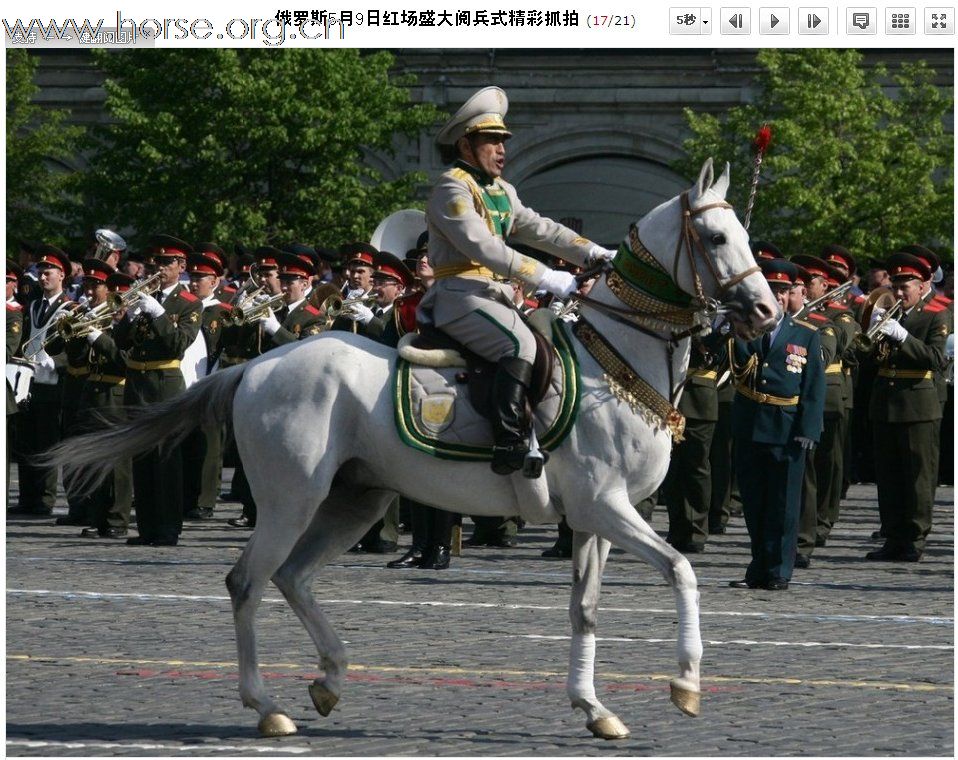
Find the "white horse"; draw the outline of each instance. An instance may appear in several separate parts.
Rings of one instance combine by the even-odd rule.
[[[312,637],[324,675],[308,687],[316,709],[325,717],[340,698],[348,666],[344,645],[313,598],[311,588],[315,570],[355,544],[399,493],[424,503],[471,515],[517,514],[521,510],[510,478],[491,474],[487,463],[448,462],[403,445],[393,423],[392,381],[396,351],[348,333],[333,332],[279,348],[248,363],[212,374],[175,399],[148,407],[130,421],[65,443],[50,452],[47,460],[94,483],[117,461],[166,441],[171,446],[195,426],[232,419],[237,444],[258,509],[256,527],[238,562],[226,577],[236,625],[241,700],[260,714],[259,731],[266,736],[293,734],[297,727],[267,692],[257,662],[254,616],[270,579],[275,583]],[[671,681],[671,700],[689,716],[699,714],[701,645],[696,578],[688,561],[652,530],[632,506],[657,489],[668,468],[673,435],[647,413],[637,413],[625,394],[611,392],[603,370],[577,339],[574,344],[581,372],[579,412],[572,431],[552,455],[544,471],[551,504],[573,528],[572,639],[566,692],[574,707],[584,710],[589,731],[602,738],[627,737],[627,728],[596,696],[593,683],[596,617],[601,579],[611,543],[653,564],[673,589],[679,622],[677,648],[680,675]],[[752,337],[773,325],[779,311],[765,281],[756,271],[743,227],[723,199],[728,186],[728,167],[714,184],[711,158],[690,190],[652,210],[633,231],[682,291],[695,297],[687,312],[719,304],[741,336]],[[667,324],[645,320],[637,330],[635,309],[624,309],[605,278],[597,282],[580,313],[659,394],[674,401],[688,365],[689,338],[674,341]]]

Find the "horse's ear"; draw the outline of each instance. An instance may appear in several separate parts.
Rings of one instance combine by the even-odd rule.
[[[730,182],[730,166],[729,162],[725,162],[725,167],[721,175],[712,187],[713,191],[719,195],[723,199],[725,198]]]
[[[713,181],[713,161],[710,156],[702,166],[695,188],[696,198],[701,198],[710,187]]]

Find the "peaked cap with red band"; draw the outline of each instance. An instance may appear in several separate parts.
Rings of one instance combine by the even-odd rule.
[[[38,258],[36,262],[37,267],[55,267],[61,270],[65,275],[71,271],[71,262],[69,256],[59,248],[55,246],[47,244],[42,244],[37,251]]]
[[[854,258],[848,250],[842,246],[835,244],[828,244],[822,249],[821,258],[827,263],[835,267],[841,267],[848,271],[848,277],[854,276],[856,269],[856,263]]]
[[[918,279],[922,281],[930,281],[933,272],[924,260],[910,253],[898,252],[891,255],[885,262],[885,267],[892,280],[899,280]]]
[[[108,276],[106,283],[109,290],[114,291],[123,292],[129,290],[135,281],[133,277],[121,272],[114,272]]]
[[[211,256],[217,259],[224,271],[228,265],[228,258],[224,250],[219,246],[211,242],[200,242],[195,245],[195,253]]]
[[[276,259],[279,269],[279,275],[295,276],[310,279],[315,273],[315,266],[305,258],[295,254],[281,251],[277,255]]]
[[[282,253],[279,249],[269,245],[257,247],[255,254],[256,264],[259,268],[278,268],[278,258]]]
[[[794,285],[798,277],[798,270],[795,264],[790,261],[783,258],[774,258],[770,259],[764,259],[759,261],[759,266],[766,280],[770,283],[782,283],[790,285]]]
[[[922,260],[928,267],[933,275],[940,266],[940,261],[939,257],[926,247],[919,245],[905,245],[898,250],[901,252],[908,253]]]
[[[386,251],[380,251],[375,258],[373,277],[388,277],[400,281],[404,287],[409,287],[415,282],[415,275],[403,261],[393,254]]]
[[[102,260],[94,258],[86,258],[82,263],[84,279],[95,280],[102,283],[106,283],[109,276],[117,270]]]
[[[373,267],[375,262],[375,257],[379,250],[369,243],[357,242],[344,245],[342,249],[347,266],[354,265],[368,266]]]
[[[785,258],[780,250],[774,245],[766,241],[756,240],[750,242],[750,248],[756,261]]]
[[[194,253],[189,256],[187,260],[187,271],[190,275],[217,276],[223,276],[224,268],[217,256],[203,253]]]
[[[187,255],[193,253],[193,247],[186,242],[177,238],[163,234],[160,234],[151,236],[147,251],[154,256],[159,256],[172,257],[186,259]]]
[[[18,264],[8,259],[6,262],[6,280],[8,281],[18,282],[20,277],[23,275],[23,270]]]
[[[789,259],[796,265],[804,267],[809,273],[812,278],[817,277],[821,277],[832,286],[836,286],[845,279],[835,268],[818,257],[806,254],[797,254]]]

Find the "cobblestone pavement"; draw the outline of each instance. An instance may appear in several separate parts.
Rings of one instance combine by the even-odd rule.
[[[647,564],[615,552],[607,568],[598,631],[597,692],[631,729],[631,738],[613,743],[593,739],[563,693],[568,641],[569,563],[539,557],[554,538],[554,529],[526,528],[514,549],[470,549],[445,572],[385,569],[389,556],[350,554],[324,568],[313,585],[317,597],[348,645],[351,662],[346,692],[332,716],[322,719],[312,708],[306,686],[317,674],[317,661],[308,636],[272,586],[258,616],[260,659],[268,686],[299,727],[298,735],[271,740],[257,738],[255,713],[239,704],[231,611],[223,580],[249,534],[225,525],[240,507],[225,501],[210,522],[188,524],[176,548],[129,547],[118,541],[79,539],[79,528],[54,527],[51,520],[8,520],[6,552],[6,749],[9,756],[192,755],[504,755],[752,755],[954,755],[954,624],[953,489],[940,488],[932,538],[923,561],[916,565],[864,562],[878,518],[874,486],[854,486],[832,537],[785,593],[731,590],[726,582],[743,577],[749,543],[741,517],[692,559],[700,584],[704,646],[702,717],[690,720],[669,704],[667,682],[677,671],[674,659],[675,613],[670,591]],[[660,506],[652,525],[664,533],[668,519]]]

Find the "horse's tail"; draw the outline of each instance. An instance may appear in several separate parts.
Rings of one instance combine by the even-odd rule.
[[[105,429],[66,439],[35,458],[36,465],[46,467],[63,467],[64,480],[79,495],[88,494],[102,483],[118,461],[131,458],[160,445],[165,449],[173,447],[197,426],[223,423],[231,416],[235,392],[243,377],[247,365],[243,364],[219,371],[198,381],[183,393],[172,399],[126,410],[128,420],[109,421]]]

